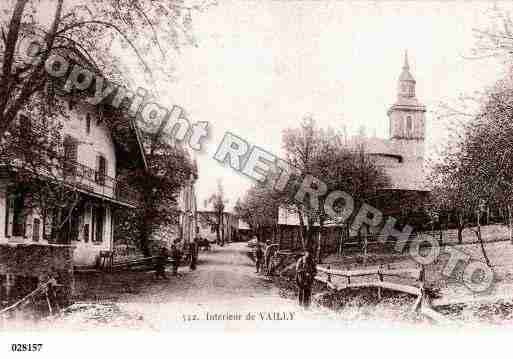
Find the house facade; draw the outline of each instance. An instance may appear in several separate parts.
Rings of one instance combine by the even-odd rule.
[[[15,160],[3,169],[3,175],[0,181],[0,244],[16,245],[65,246],[72,248],[72,261],[74,265],[96,265],[100,251],[109,251],[113,249],[113,230],[115,211],[131,209],[137,206],[137,196],[128,186],[118,180],[118,173],[134,165],[145,169],[145,160],[136,126],[125,117],[118,119],[125,121],[129,141],[122,143],[107,124],[104,110],[92,105],[62,100],[66,113],[66,117],[59,117],[64,168],[66,178],[59,178],[59,174],[52,174],[55,186],[77,194],[72,207],[63,208],[62,211],[47,211],[39,206],[28,205],[27,200],[32,195],[16,188],[16,173],[24,166],[23,161]],[[43,172],[34,174],[35,179],[48,180],[49,174]],[[59,230],[55,231],[57,225]]]

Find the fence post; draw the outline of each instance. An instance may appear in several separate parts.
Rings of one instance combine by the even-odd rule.
[[[332,282],[331,277],[331,271],[330,273],[331,268],[329,264],[327,267],[327,279],[328,283],[331,283]]]
[[[378,268],[378,273],[379,281],[382,282],[383,282],[383,275],[382,270],[382,266],[381,264]],[[378,286],[378,299],[381,300],[382,298],[382,288]]]
[[[424,286],[425,278],[425,268],[423,264],[420,264],[420,266],[419,281],[421,282],[422,286]]]

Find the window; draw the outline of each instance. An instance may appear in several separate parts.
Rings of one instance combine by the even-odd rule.
[[[47,209],[43,209],[43,238],[47,240],[51,240],[52,230],[52,211]]]
[[[26,219],[24,205],[24,194],[21,192],[16,192],[11,194],[7,196],[6,225],[6,235],[19,236],[25,236],[25,221]]]
[[[86,119],[86,133],[89,134],[90,134],[91,128],[91,115],[88,113],[87,112]]]
[[[407,135],[412,135],[413,133],[413,123],[412,118],[411,116],[407,116],[406,121],[406,127]]]
[[[66,211],[70,218],[66,222],[64,226],[65,234],[64,243],[69,243],[72,241],[79,241],[79,232],[80,212],[81,212],[79,208],[73,208],[73,209]],[[68,211],[71,211],[70,214]]]
[[[89,224],[87,223],[88,224],[84,224],[83,229],[84,242],[86,242],[86,244],[89,240]]]
[[[97,165],[96,182],[99,184],[103,185],[105,184],[105,180],[107,173],[107,162],[106,158],[102,155],[98,155],[97,158]]]
[[[66,136],[63,144],[64,150],[64,163],[63,168],[64,176],[75,176],[77,167],[76,167],[78,151],[78,144],[76,140],[70,136]]]
[[[104,224],[105,218],[105,208],[103,207],[93,207],[92,210],[92,217],[93,237],[93,241],[99,243],[103,241]]]
[[[39,218],[35,218],[33,221],[33,228],[32,239],[34,242],[38,242],[40,237],[39,235],[40,233],[40,220]]]

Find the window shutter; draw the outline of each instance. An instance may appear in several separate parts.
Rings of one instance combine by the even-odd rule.
[[[107,162],[105,157],[101,155],[97,155],[97,183],[102,184],[102,186],[105,182],[106,172],[106,168]]]
[[[5,235],[6,237],[10,237],[12,235],[12,231],[14,215],[14,200],[13,196],[8,193],[10,192],[6,192],[6,218]]]
[[[33,223],[33,232],[32,239],[34,242],[38,242],[39,241],[40,223],[40,219],[38,218],[34,218]]]
[[[84,241],[85,243],[89,242],[89,225],[87,222],[85,225],[84,223],[83,230]]]
[[[91,128],[91,116],[88,112],[86,115],[86,133],[89,134],[90,134]]]
[[[69,136],[67,136],[64,141],[63,145],[64,149],[64,170],[66,175],[76,175],[76,165],[78,154],[78,141]]]
[[[43,238],[48,240],[51,236],[51,231],[52,227],[51,220],[51,215],[48,210],[44,210],[43,223]]]

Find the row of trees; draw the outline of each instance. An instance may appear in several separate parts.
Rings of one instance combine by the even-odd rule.
[[[489,265],[481,234],[481,221],[482,215],[487,207],[497,208],[502,206],[507,214],[510,228],[510,236],[512,240],[513,160],[513,90],[513,78],[509,75],[486,93],[479,112],[470,120],[460,124],[459,128],[453,132],[453,140],[445,150],[442,157],[434,166],[432,177],[433,188],[432,197],[434,201],[432,205],[435,210],[449,212],[453,212],[457,218],[458,239],[461,244],[463,228],[472,228],[481,244],[485,260]]]
[[[488,57],[500,58],[506,67],[506,76],[477,96],[467,96],[463,101],[463,106],[453,106],[443,105],[441,111],[445,118],[449,117],[453,121],[450,130],[451,138],[440,157],[434,161],[432,174],[430,179],[433,184],[431,209],[433,213],[451,213],[455,215],[458,232],[458,241],[462,243],[462,233],[465,228],[472,228],[481,246],[483,256],[487,264],[491,265],[481,236],[481,224],[484,211],[490,208],[502,208],[507,215],[510,231],[510,239],[513,243],[512,205],[513,192],[513,62],[511,56],[513,48],[513,22],[508,12],[494,6],[490,11],[490,24],[488,28],[474,30],[477,42],[473,54],[477,58]]]

